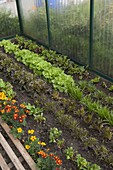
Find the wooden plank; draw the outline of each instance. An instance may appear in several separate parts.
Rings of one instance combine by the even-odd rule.
[[[35,163],[31,157],[20,142],[19,140],[14,138],[10,133],[10,129],[6,123],[2,121],[1,116],[0,118],[0,123],[3,128],[11,140],[19,151],[27,163],[31,169],[32,170],[37,170],[36,165]]]
[[[0,131],[0,142],[6,152],[10,158],[17,170],[25,170],[25,169],[15,154],[5,139],[1,133]]]
[[[20,156],[19,159],[20,162],[23,162],[24,160],[22,156]]]
[[[11,161],[9,164],[8,162],[8,166],[10,169],[14,167],[14,166]]]
[[[10,169],[4,159],[0,153],[0,166],[2,170],[10,170]]]

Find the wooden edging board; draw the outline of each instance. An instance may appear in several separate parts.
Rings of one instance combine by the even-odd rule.
[[[2,169],[3,170],[10,170],[10,169],[2,156],[0,152],[0,165]]]
[[[1,133],[0,131],[0,142],[6,152],[10,158],[17,170],[25,170],[25,169],[21,163],[18,158],[13,151],[5,139]]]
[[[1,119],[1,116],[0,119],[0,123],[2,127],[5,131],[13,143],[21,154],[31,169],[32,170],[38,170],[36,167],[36,165],[32,158],[31,157],[20,142],[19,140],[14,138],[10,133],[10,129],[6,123]]]

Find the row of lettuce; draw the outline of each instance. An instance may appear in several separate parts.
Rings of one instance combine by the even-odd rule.
[[[58,67],[54,67],[51,63],[44,60],[44,56],[41,56],[30,51],[25,49],[21,50],[20,49],[18,45],[15,45],[8,40],[3,40],[0,44],[1,47],[4,47],[5,52],[9,54],[14,54],[14,56],[17,60],[22,62],[31,69],[32,69],[34,74],[43,76],[48,82],[52,83],[54,89],[61,91],[59,92],[64,92],[68,94],[74,98],[78,100],[84,105],[91,111],[95,112],[97,114],[103,119],[107,121],[110,125],[113,125],[113,112],[107,106],[103,106],[99,101],[93,101],[89,94],[88,96],[86,96],[83,94],[82,90],[74,80],[72,76],[70,75],[65,74],[63,70]]]
[[[84,66],[80,66],[76,64],[76,63],[72,61],[66,56],[59,54],[58,54],[54,51],[53,50],[49,50],[45,48],[42,46],[40,46],[31,40],[29,40],[21,36],[16,35],[15,39],[14,39],[11,41],[15,43],[13,44],[18,44],[20,49],[27,49],[34,52],[34,53],[38,53],[41,57],[42,55],[46,61],[50,62],[53,66],[60,67],[63,71],[69,75],[73,75],[75,74],[78,78],[79,80],[88,79],[91,81],[86,81],[85,83],[93,85],[100,82],[101,80],[102,79],[98,76],[97,76],[93,78],[90,77],[90,73],[86,70]],[[108,86],[104,80],[101,82],[101,86],[104,88],[108,89],[109,91],[113,91],[113,86],[112,84]],[[80,86],[79,82],[78,85]]]
[[[57,54],[55,51],[46,49],[42,46],[37,45],[36,43],[17,35],[12,41],[14,44],[18,44],[19,48],[22,49],[27,49],[36,53],[44,58],[44,60],[50,62],[53,66],[61,68],[61,69],[65,71],[63,72],[74,77],[74,80],[78,79],[77,80],[76,84],[77,82],[78,87],[82,90],[83,94],[89,94],[87,95],[89,99],[93,98],[94,102],[95,100],[101,103],[105,106],[107,105],[110,109],[111,108],[111,104],[113,104],[113,97],[109,95],[108,97],[108,94],[111,91],[112,93],[113,89],[113,85],[111,84],[109,84],[103,80],[98,76],[91,78],[92,77],[88,71],[82,66],[79,66],[72,61],[66,56],[60,55],[62,54]],[[107,94],[106,94],[102,91],[101,91],[95,87],[98,83],[102,86],[100,87],[104,89],[102,90],[107,90]]]
[[[12,88],[13,88],[11,84],[0,79],[0,112],[2,119],[8,123],[11,129],[11,133],[16,137],[20,139],[21,139],[24,134],[24,129],[23,127],[27,126],[26,117],[28,117],[33,114],[35,115],[39,115],[44,111],[40,108],[36,108],[35,106],[31,105],[28,103],[23,103],[19,104],[14,98],[16,94],[13,90]],[[36,162],[36,165],[38,169],[49,170],[58,170],[62,169],[61,164],[62,166],[62,160],[55,154],[50,151],[47,147],[45,142],[40,140],[36,135],[35,137],[35,130],[33,129],[29,129],[28,131],[28,135],[25,141],[24,140],[24,145],[26,149],[32,156]],[[101,169],[98,165],[87,162],[85,158],[84,158],[79,154],[77,152],[75,156],[75,150],[71,147],[69,147],[64,150],[65,155],[67,159],[73,159],[79,169],[84,168],[90,170],[97,170]],[[63,140],[59,140],[59,138],[62,133],[62,131],[61,131],[56,128],[51,128],[49,137],[50,143],[57,143],[59,147],[60,148],[64,142]]]

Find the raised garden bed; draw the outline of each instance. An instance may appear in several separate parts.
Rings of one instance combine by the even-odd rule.
[[[113,116],[112,111],[113,101],[112,84],[96,76],[96,77],[87,71],[82,67],[75,65],[69,59],[65,57],[66,66],[61,59],[62,56],[38,46],[29,41],[21,40],[18,38],[12,41],[19,45],[17,46],[7,41],[1,42],[0,65],[0,76],[5,81],[9,81],[14,87],[16,94],[15,98],[20,103],[27,102],[38,107],[38,115],[34,113],[34,115],[30,109],[31,114],[26,117],[27,126],[23,127],[24,133],[21,137],[21,142],[26,140],[28,133],[27,133],[29,129],[35,129],[35,136],[36,136],[46,143],[47,148],[49,147],[51,152],[59,156],[62,161],[62,168],[65,169],[73,169],[71,170],[79,169],[83,166],[84,169],[93,168],[92,170],[98,170],[99,168],[96,164],[100,166],[104,170],[106,169],[113,170],[113,157],[112,150],[113,146],[112,141],[113,137],[112,134]],[[51,137],[55,131],[59,134],[54,141]],[[22,50],[26,48],[32,51]],[[31,109],[30,105],[26,106]],[[32,53],[33,49],[36,53]],[[36,157],[33,158],[36,162]],[[87,161],[92,163],[90,165]],[[53,70],[51,72],[47,70]],[[62,77],[59,77],[61,73]],[[60,80],[63,77],[63,81]],[[61,135],[59,131],[62,131]],[[26,47],[24,42],[26,42]],[[79,154],[81,154],[81,158]]]

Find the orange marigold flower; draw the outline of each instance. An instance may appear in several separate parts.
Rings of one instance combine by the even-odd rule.
[[[22,123],[23,121],[23,119],[20,119],[19,122]]]
[[[45,158],[49,155],[47,154],[42,150],[37,153],[43,157],[41,158]]]
[[[11,108],[11,105],[7,105],[6,104],[5,109],[10,108]]]
[[[13,109],[17,109],[17,106],[12,106]]]
[[[57,166],[58,165],[62,165],[62,160],[58,159],[56,161]]]
[[[20,111],[17,109],[15,109],[15,113],[18,113]]]
[[[54,160],[58,160],[60,158],[58,156],[54,156]]]
[[[26,115],[24,114],[20,117],[25,118],[26,118]]]
[[[42,156],[42,158],[46,158],[48,156],[45,152]]]
[[[25,110],[25,113],[29,114],[30,111],[29,110]]]
[[[14,116],[18,117],[19,115],[16,113],[14,113]]]
[[[11,110],[11,108],[7,108],[9,109],[6,109],[6,113],[9,113]]]
[[[54,154],[52,153],[49,154],[50,157],[54,157]]]
[[[13,116],[14,120],[17,120],[18,118],[14,116],[14,118]]]
[[[27,107],[23,104],[20,104],[21,109],[22,108],[26,108]]]

